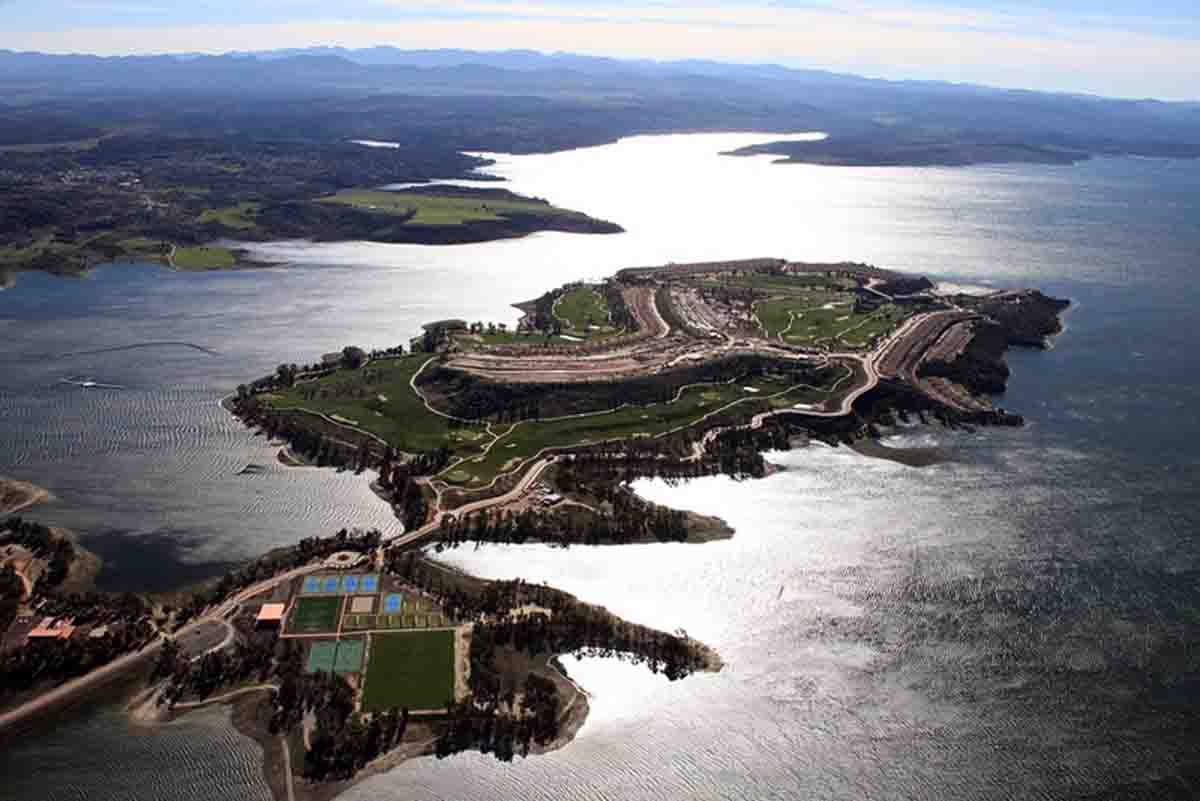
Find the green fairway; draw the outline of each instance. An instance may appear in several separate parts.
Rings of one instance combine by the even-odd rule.
[[[598,334],[611,334],[616,331],[611,327],[608,307],[603,297],[593,288],[584,286],[572,289],[560,297],[554,307],[554,315],[564,323],[567,333],[577,336],[586,336]]]
[[[200,214],[197,221],[201,224],[216,222],[230,228],[241,230],[248,230],[258,227],[253,218],[259,209],[259,203],[243,202],[234,206],[217,209],[209,209]]]
[[[287,629],[289,633],[298,634],[334,632],[337,627],[338,617],[343,599],[338,596],[302,597],[296,602],[288,616]]]
[[[500,437],[485,455],[481,452],[494,438],[477,425],[451,426],[447,419],[428,410],[409,383],[429,357],[419,354],[396,359],[380,360],[357,370],[342,369],[321,379],[260,397],[276,409],[302,409],[356,422],[356,426],[373,433],[403,451],[433,450],[445,445],[457,461],[439,476],[444,481],[466,488],[480,487],[548,447],[563,447],[638,436],[657,435],[692,424],[726,404],[745,399],[749,406],[767,395],[787,389],[787,384],[760,377],[748,381],[759,393],[747,392],[741,383],[689,387],[676,401],[558,420],[522,422],[506,429],[493,425],[492,432]]]
[[[429,411],[412,389],[410,381],[429,357],[423,353],[398,359],[381,360],[358,370],[340,370],[315,382],[303,384],[281,393],[263,397],[276,409],[301,408],[356,421],[357,426],[381,437],[403,451],[434,450],[445,443],[457,455],[469,455],[479,453],[486,441],[482,434],[482,426],[465,426],[453,429],[446,418]]]
[[[414,215],[407,223],[417,225],[452,226],[480,220],[502,220],[506,214],[535,214],[542,216],[577,215],[577,213],[534,201],[473,196],[439,195],[371,190],[348,190],[323,198],[319,202],[347,205],[361,210],[394,215]]]
[[[217,269],[233,267],[236,262],[233,252],[226,248],[218,247],[201,246],[199,247],[178,247],[174,254],[174,265],[181,269]]]
[[[741,384],[726,384],[688,387],[676,402],[640,407],[632,407],[611,412],[544,422],[525,422],[517,424],[482,458],[469,460],[455,468],[456,478],[464,472],[472,474],[472,482],[456,482],[466,487],[489,481],[498,473],[513,469],[519,463],[532,457],[544,448],[569,446],[631,437],[657,435],[695,423],[705,416],[734,401],[744,401],[747,406],[762,405],[762,397],[787,389],[788,384],[760,378]],[[759,389],[757,393],[746,391],[745,386]],[[447,474],[442,479],[452,481]]]
[[[372,634],[362,700],[363,709],[370,711],[399,707],[415,710],[442,709],[454,700],[454,631],[444,631]]]
[[[907,310],[893,304],[886,304],[874,311],[857,312],[852,302],[826,293],[819,293],[762,301],[755,304],[754,311],[768,337],[781,339],[789,344],[814,346],[819,345],[857,349],[867,348],[872,338],[890,332],[910,315]]]

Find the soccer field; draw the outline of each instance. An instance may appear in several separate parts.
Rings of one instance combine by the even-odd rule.
[[[303,633],[334,632],[337,627],[338,616],[342,602],[342,597],[303,597],[298,600],[288,616],[287,631],[294,634]]]
[[[454,699],[454,631],[414,632],[371,635],[371,640],[362,701],[363,708],[370,711],[399,707],[417,710],[445,708]]]

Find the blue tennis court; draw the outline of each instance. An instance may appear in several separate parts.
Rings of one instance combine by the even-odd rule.
[[[320,580],[315,576],[309,576],[305,578],[303,585],[302,592],[308,594],[320,592]]]
[[[378,587],[378,575],[365,575],[360,577],[359,590],[364,593],[373,593],[377,591]]]
[[[322,592],[329,593],[336,593],[339,585],[339,578],[335,576],[330,576],[323,579]]]
[[[389,614],[397,614],[401,612],[403,604],[403,596],[399,594],[389,594],[386,598],[384,604],[384,611]]]
[[[346,594],[351,594],[357,592],[359,585],[359,577],[357,576],[351,575],[343,577],[341,584],[341,591]]]

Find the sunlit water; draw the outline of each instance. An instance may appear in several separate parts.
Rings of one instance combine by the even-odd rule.
[[[278,467],[271,448],[226,417],[216,402],[244,379],[351,344],[392,346],[435,317],[515,320],[510,304],[571,279],[603,276],[622,266],[763,255],[813,260],[863,260],[969,285],[1038,286],[1077,301],[1053,351],[1013,353],[1014,379],[1004,405],[1030,418],[1025,429],[954,432],[913,426],[895,434],[897,444],[939,444],[953,461],[920,471],[820,446],[773,457],[789,469],[759,483],[709,479],[676,488],[644,481],[638,489],[655,500],[726,517],[739,531],[730,542],[556,551],[539,547],[462,549],[448,559],[476,573],[548,581],[639,622],[700,637],[722,652],[726,670],[673,683],[619,662],[568,661],[572,674],[593,695],[591,716],[574,746],[506,767],[476,754],[412,763],[351,790],[353,799],[1018,798],[1193,797],[1198,779],[1198,620],[1198,428],[1200,163],[1106,159],[1071,168],[832,169],[717,156],[718,152],[771,136],[639,137],[610,146],[545,156],[496,157],[510,188],[621,223],[629,233],[604,237],[545,234],[514,241],[445,248],[287,243],[261,249],[290,263],[268,271],[192,275],[116,265],[77,282],[25,274],[0,299],[0,473],[43,484],[60,498],[36,516],[79,528],[113,559],[113,586],[152,586],[342,525],[396,526],[361,476]],[[92,764],[99,753],[117,774],[148,777],[117,794],[123,798],[263,797],[254,744],[205,724],[134,740],[100,713],[0,754],[0,799],[116,798]],[[207,785],[163,789],[164,764],[211,760]],[[87,378],[126,389],[86,389],[59,381]],[[159,342],[177,343],[80,356],[81,351]],[[263,475],[235,475],[249,461],[270,466]]]

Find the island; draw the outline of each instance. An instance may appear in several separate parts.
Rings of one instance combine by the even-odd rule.
[[[700,543],[736,535],[724,521],[655,505],[635,494],[630,482],[645,477],[685,480],[713,474],[760,479],[775,471],[765,454],[819,441],[919,465],[929,460],[891,453],[877,441],[885,428],[907,417],[954,426],[1022,424],[1022,418],[993,404],[1009,377],[1003,354],[1011,347],[1046,347],[1068,303],[1025,288],[973,294],[942,291],[930,280],[858,263],[814,264],[760,258],[624,269],[602,283],[569,283],[518,305],[518,324],[450,319],[429,322],[412,340],[379,351],[347,346],[309,365],[281,364],[273,374],[244,384],[223,402],[227,409],[280,444],[279,459],[297,467],[331,467],[371,475],[372,486],[405,524],[401,535],[346,529],[273,551],[205,585],[167,597],[78,595],[41,576],[68,576],[79,552],[52,530],[15,517],[0,526],[0,548],[24,565],[45,562],[33,583],[3,574],[19,609],[9,614],[0,665],[0,729],[25,724],[38,712],[124,674],[138,677],[141,688],[129,701],[130,715],[149,726],[215,703],[231,705],[234,726],[263,745],[265,773],[276,799],[330,799],[356,782],[411,759],[477,750],[507,761],[569,744],[589,713],[587,692],[572,681],[559,657],[565,654],[628,659],[674,681],[723,667],[719,653],[681,630],[669,633],[637,625],[543,583],[481,580],[438,562],[437,552],[468,542],[543,543],[564,548],[659,542]]]

